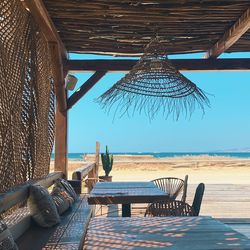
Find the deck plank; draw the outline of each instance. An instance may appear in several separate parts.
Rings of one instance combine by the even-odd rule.
[[[245,250],[250,249],[250,240],[243,235],[235,231],[230,227],[210,217],[153,217],[146,217],[122,218],[96,218],[92,219],[88,230],[84,249],[141,249],[164,248],[172,250],[180,249],[199,250],[234,249]]]
[[[250,239],[250,223],[245,224],[244,222],[244,224],[240,223],[236,223],[232,224],[228,224],[230,227],[239,232],[242,234],[243,234]]]

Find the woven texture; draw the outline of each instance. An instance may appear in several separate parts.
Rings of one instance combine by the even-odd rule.
[[[178,71],[175,68],[167,58],[166,44],[161,43],[157,38],[152,40],[146,48],[143,56],[128,74],[127,74],[99,98],[99,101],[106,107],[110,108],[115,104],[117,107],[116,111],[123,115],[124,113],[133,114],[136,110],[140,113],[143,112],[152,119],[158,112],[162,112],[166,118],[171,114],[177,121],[181,113],[189,117],[196,108],[200,108],[204,114],[204,105],[209,105],[209,101],[203,91]]]
[[[57,29],[64,44],[69,52],[92,53],[107,55],[126,56],[141,56],[145,47],[156,33],[162,40],[171,42],[171,46],[168,47],[168,54],[183,54],[190,53],[205,52],[215,44],[220,39],[227,29],[231,27],[249,6],[249,0],[231,0],[217,1],[209,0],[205,1],[197,0],[188,1],[168,0],[159,0],[155,1],[145,0],[114,0],[110,1],[104,0],[43,0],[44,3]],[[227,52],[237,52],[250,51],[249,40],[250,42],[250,29],[242,37],[227,50]]]
[[[74,189],[68,181],[63,179],[59,179],[55,182],[55,186],[57,187],[61,187],[59,188],[63,189],[73,198],[74,202],[77,201],[78,197]]]
[[[157,187],[168,194],[169,194],[169,198],[174,200],[183,189],[184,185],[184,181],[181,179],[173,177],[169,177],[165,178],[162,178],[156,179],[152,181]]]
[[[145,216],[150,216],[148,217],[157,216],[161,217],[164,216],[193,216],[195,215],[192,207],[188,204],[184,202],[175,200],[173,201],[162,201],[153,203],[149,205],[146,211]]]
[[[49,55],[46,41],[30,15],[25,9],[19,0],[0,0],[0,16],[1,20],[0,25],[0,192],[4,192],[11,187],[31,179],[39,178],[47,174],[49,169],[50,156],[53,144],[54,136],[54,95]]]
[[[0,249],[3,250],[18,250],[18,248],[14,241],[13,237],[10,232],[6,224],[3,220],[0,220]]]

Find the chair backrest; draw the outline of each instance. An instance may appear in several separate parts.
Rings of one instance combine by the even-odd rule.
[[[192,206],[195,214],[193,215],[198,216],[199,214],[202,201],[205,188],[205,187],[204,183],[200,183],[197,187],[196,190]]]
[[[155,202],[149,205],[145,213],[145,216],[153,217],[154,216],[162,217],[165,216],[194,216],[194,212],[192,207],[188,204],[184,202],[176,200],[171,200],[173,201],[163,201]]]
[[[161,178],[153,180],[152,181],[158,188],[165,192],[169,194],[169,198],[173,200],[175,199],[182,190],[184,185],[184,181],[181,179],[173,177],[168,177],[166,178]]]

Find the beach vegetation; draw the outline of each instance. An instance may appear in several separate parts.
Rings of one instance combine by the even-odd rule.
[[[109,154],[109,150],[107,144],[106,146],[106,151],[105,153],[101,153],[101,157],[103,169],[105,172],[105,176],[109,176],[110,171],[111,172],[113,164],[113,154]]]

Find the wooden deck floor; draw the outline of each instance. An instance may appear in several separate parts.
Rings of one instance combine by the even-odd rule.
[[[200,215],[206,215],[214,217],[231,226],[234,230],[238,231],[243,234],[250,238],[250,185],[241,185],[235,184],[231,185],[227,184],[210,184],[205,186],[206,187],[202,204]],[[106,206],[102,206],[102,216],[111,216],[121,216],[121,205],[117,206],[110,206],[108,211]],[[132,216],[143,216],[147,204],[132,204]],[[197,185],[189,184],[188,189],[187,202],[192,204],[193,199],[195,191]],[[101,215],[100,206],[97,210],[97,216]]]
[[[211,216],[215,218],[246,218],[250,219],[250,185],[240,185],[232,184],[234,185],[224,184],[210,184],[205,186],[205,191],[201,208],[200,215],[206,215]],[[132,215],[144,215],[146,204],[132,204]],[[195,191],[197,185],[189,184],[188,188],[187,201],[190,205],[192,203]]]
[[[215,218],[250,218],[250,185],[241,185],[231,184],[233,185],[225,184],[211,184],[206,186],[203,200],[200,215],[209,215]],[[197,185],[189,184],[188,189],[187,202],[192,204],[193,199],[195,191]]]
[[[247,221],[238,220],[233,223],[227,223],[227,221],[221,221],[226,224],[227,224],[235,230],[243,234],[249,238],[250,240],[250,221],[247,222]]]

